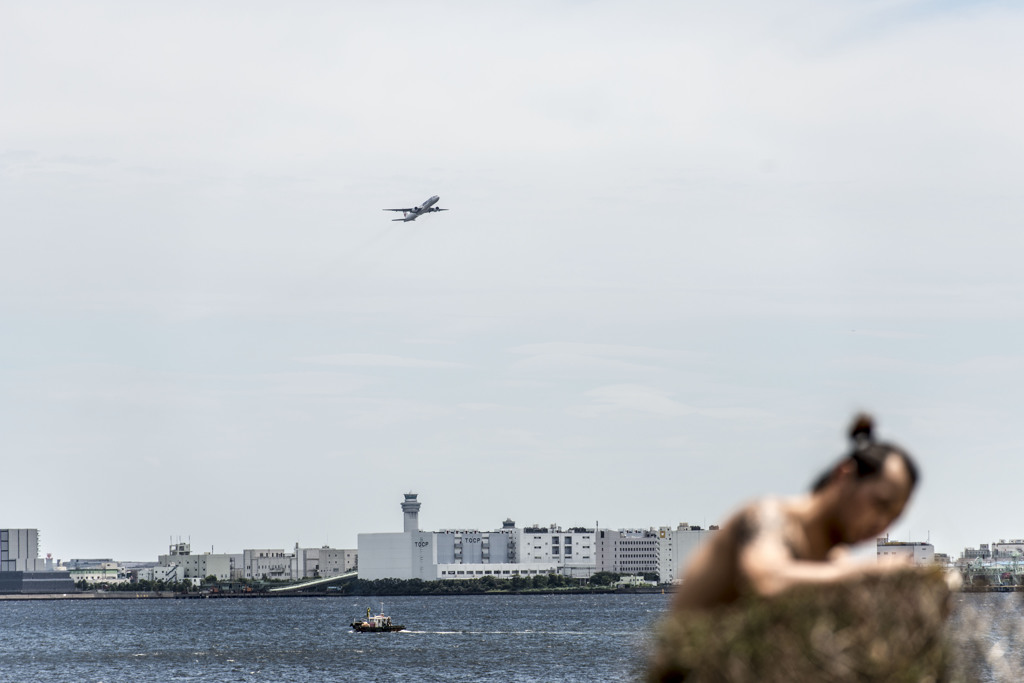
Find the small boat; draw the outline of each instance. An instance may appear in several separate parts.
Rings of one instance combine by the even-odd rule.
[[[366,618],[354,621],[351,624],[352,629],[357,632],[397,632],[405,629],[404,625],[393,624],[391,617],[383,615],[383,605],[382,603],[380,615],[371,615],[371,610],[368,606]]]

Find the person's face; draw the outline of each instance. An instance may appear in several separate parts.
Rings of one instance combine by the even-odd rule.
[[[840,516],[844,542],[852,544],[878,537],[902,512],[909,498],[912,487],[910,476],[903,459],[891,453],[884,461],[881,471],[876,475],[858,479],[854,470],[842,478],[842,490]]]

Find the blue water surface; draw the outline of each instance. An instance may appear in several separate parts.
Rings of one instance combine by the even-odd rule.
[[[384,599],[384,611],[408,628],[401,633],[355,634],[348,625],[370,607],[378,612],[382,599],[347,597],[253,599],[39,601],[0,602],[0,681],[66,681],[108,683],[162,681],[288,681],[296,682],[365,681],[564,681],[577,682],[635,680],[641,672],[652,625],[668,605],[668,594],[637,595],[503,595],[391,597]]]

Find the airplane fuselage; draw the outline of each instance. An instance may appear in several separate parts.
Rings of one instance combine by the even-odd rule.
[[[421,215],[427,213],[447,210],[432,206],[438,202],[440,198],[437,194],[429,198],[420,205],[416,207],[405,209],[384,209],[387,211],[402,211],[403,218],[392,220],[406,222],[413,221]]]

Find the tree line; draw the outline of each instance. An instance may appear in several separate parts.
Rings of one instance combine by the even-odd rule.
[[[308,589],[306,593],[333,593],[342,592],[349,595],[396,595],[475,594],[493,592],[521,592],[563,590],[611,590],[622,574],[602,571],[594,574],[588,579],[578,579],[556,574],[520,575],[504,578],[488,575],[476,578],[427,581],[419,579],[400,579],[390,578],[371,580],[354,578],[344,580],[338,584],[320,586]],[[80,590],[97,590],[143,592],[147,591],[184,593],[199,592],[237,593],[242,592],[263,592],[268,584],[283,585],[288,582],[274,581],[236,580],[221,582],[211,575],[205,578],[202,586],[194,586],[190,581],[140,580],[135,582],[90,584],[82,580],[76,584]],[[658,574],[644,574],[645,580],[658,582]]]

